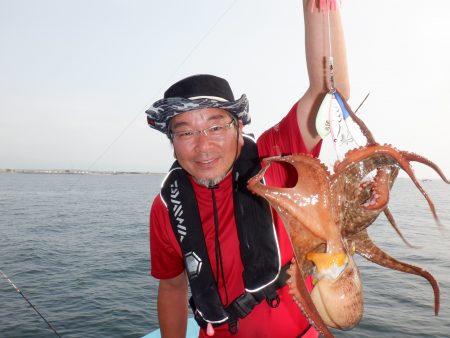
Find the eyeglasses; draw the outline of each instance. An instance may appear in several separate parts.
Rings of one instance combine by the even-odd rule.
[[[175,132],[170,132],[169,137],[173,140],[186,141],[190,141],[194,140],[197,135],[203,134],[210,137],[215,139],[219,139],[223,137],[228,129],[232,128],[236,121],[233,118],[229,123],[221,125],[215,125],[205,129],[201,130],[191,130]]]

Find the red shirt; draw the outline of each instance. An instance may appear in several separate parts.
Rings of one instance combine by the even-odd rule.
[[[264,301],[254,308],[252,312],[245,318],[239,321],[239,329],[237,335],[230,335],[227,324],[215,329],[215,338],[228,337],[244,338],[279,337],[285,338],[296,337],[310,325],[306,320],[288,292],[288,286],[278,290],[281,301],[279,306],[273,309]],[[239,243],[234,216],[234,211],[231,175],[228,175],[214,191],[218,210],[219,237],[225,274],[226,293],[222,278],[219,278],[218,288],[223,303],[229,303],[244,292],[244,286],[242,278],[243,267],[240,255]],[[167,210],[159,194],[155,199],[151,208],[150,225],[151,275],[159,279],[166,279],[178,276],[184,269],[183,255],[172,228]],[[261,158],[275,155],[307,152],[298,128],[295,105],[281,122],[265,132],[258,140],[258,150]],[[216,275],[215,239],[214,220],[211,190],[191,180],[198,203],[203,230],[210,260],[214,274]],[[296,183],[296,177],[295,170],[293,175],[281,165],[273,164],[265,176],[267,185],[288,186]],[[293,253],[288,236],[280,219],[274,211],[274,221],[278,236],[282,265],[286,264],[293,258]],[[314,156],[318,156],[320,149],[320,144],[310,153]],[[204,331],[200,330],[200,337],[207,337]]]

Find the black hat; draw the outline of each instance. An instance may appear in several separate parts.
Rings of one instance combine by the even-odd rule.
[[[235,100],[229,84],[226,80],[216,76],[215,75],[196,75],[183,79],[169,87],[164,94],[164,98],[155,102],[146,112],[147,116],[147,121],[150,127],[166,134],[169,132],[168,127],[169,120],[173,117],[187,111],[205,108],[219,108],[227,111],[242,121],[244,125],[250,123],[250,117],[248,111],[248,101],[244,93],[239,100]]]

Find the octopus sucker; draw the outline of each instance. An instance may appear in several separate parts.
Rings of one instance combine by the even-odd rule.
[[[372,193],[371,195],[371,199],[368,200],[361,206],[366,209],[371,210],[384,209],[387,205],[389,198],[390,191],[389,190],[390,186],[391,170],[390,166],[385,168],[382,168],[377,171],[373,184],[371,188]]]
[[[441,226],[434,204],[425,190],[418,181],[410,164],[410,161],[416,161],[424,164],[428,166],[438,173],[445,183],[450,183],[438,166],[431,161],[422,156],[411,153],[410,152],[400,151],[389,145],[383,145],[373,144],[373,145],[362,147],[348,151],[345,158],[337,165],[334,167],[335,173],[347,170],[354,170],[355,164],[361,162],[366,163],[364,174],[378,168],[380,172],[380,167],[390,165],[397,165],[406,172],[426,200],[437,224]]]
[[[440,225],[434,203],[416,178],[410,162],[419,162],[431,167],[448,185],[449,181],[437,165],[422,156],[399,150],[390,145],[380,145],[375,142],[372,135],[360,119],[358,123],[368,141],[368,145],[348,151],[342,160],[335,163],[333,173],[320,160],[307,155],[297,154],[264,159],[265,165],[261,172],[248,181],[248,189],[267,200],[282,219],[290,239],[294,254],[295,260],[288,272],[290,276],[288,281],[290,292],[301,310],[316,329],[326,337],[334,337],[328,328],[349,329],[358,324],[362,317],[364,308],[362,280],[358,268],[353,259],[353,255],[357,254],[379,265],[425,278],[433,289],[435,314],[439,313],[440,295],[438,282],[430,273],[421,268],[396,260],[374,244],[367,233],[367,229],[383,211],[388,220],[405,243],[411,247],[400,231],[389,209],[390,192],[400,170],[404,170],[427,201],[436,223]],[[298,176],[296,185],[290,188],[272,187],[263,184],[264,173],[273,162],[286,162],[294,167]],[[313,274],[313,288],[310,294],[305,284],[305,278]]]

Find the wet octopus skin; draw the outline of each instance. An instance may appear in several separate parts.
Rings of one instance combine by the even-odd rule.
[[[368,141],[366,146],[350,150],[342,161],[335,164],[334,174],[330,174],[327,167],[317,159],[307,155],[294,155],[266,158],[266,165],[259,174],[249,180],[248,187],[252,192],[266,199],[282,218],[291,241],[296,261],[289,271],[291,277],[289,281],[291,294],[307,318],[324,337],[334,337],[327,326],[343,329],[348,329],[358,324],[363,314],[363,298],[362,285],[358,270],[352,259],[354,253],[382,266],[404,272],[421,276],[428,280],[433,289],[435,314],[439,312],[439,286],[434,277],[423,269],[399,261],[385,253],[372,242],[367,233],[367,228],[383,212],[405,242],[388,208],[389,193],[400,169],[405,170],[427,201],[437,223],[439,222],[433,202],[414,175],[410,162],[415,161],[430,166],[448,184],[449,182],[437,165],[420,155],[398,150],[391,146],[377,144],[361,120],[359,124]],[[330,282],[325,279],[318,280],[314,288],[322,291],[309,294],[304,283],[305,277],[313,272],[314,267],[308,255],[324,252],[331,256],[343,254],[346,258],[347,262],[335,279]],[[279,188],[269,187],[261,183],[265,172],[272,162],[287,162],[294,166],[298,175],[297,184],[291,188]],[[371,178],[369,174],[374,172],[375,176]]]

